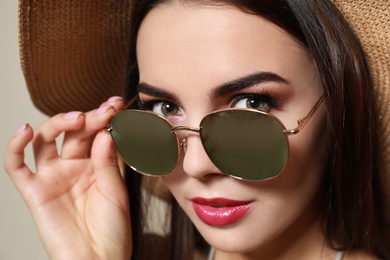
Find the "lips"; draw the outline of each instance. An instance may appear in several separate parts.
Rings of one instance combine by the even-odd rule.
[[[248,211],[249,211],[253,204],[251,201],[241,201],[233,200],[222,198],[215,198],[209,199],[197,197],[191,199],[192,205],[197,216],[205,223],[209,225],[216,226],[224,226],[233,224],[237,222],[245,216]]]

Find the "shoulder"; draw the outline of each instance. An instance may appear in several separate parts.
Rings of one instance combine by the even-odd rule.
[[[345,253],[342,259],[345,260],[378,260],[381,259],[372,254],[368,253],[364,251],[357,250],[353,250]]]

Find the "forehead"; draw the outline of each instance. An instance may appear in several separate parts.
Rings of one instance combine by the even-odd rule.
[[[146,81],[157,86],[172,86],[176,83],[190,86],[191,84],[212,86],[219,85],[229,80],[248,74],[260,71],[265,71],[283,75],[288,80],[295,75],[299,69],[311,64],[311,60],[306,50],[298,41],[276,25],[259,16],[248,14],[234,7],[226,5],[218,6],[173,3],[161,5],[153,9],[142,22],[137,39],[137,56],[140,73],[140,81]],[[175,82],[164,82],[175,71]]]

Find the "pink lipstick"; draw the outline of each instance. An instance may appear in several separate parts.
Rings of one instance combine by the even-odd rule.
[[[223,226],[230,225],[242,219],[252,206],[253,205],[251,201],[239,201],[222,198],[213,198],[209,199],[197,197],[191,199],[192,205],[197,216],[205,223],[209,225],[216,226]]]

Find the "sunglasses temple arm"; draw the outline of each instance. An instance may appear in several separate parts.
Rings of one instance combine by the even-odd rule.
[[[125,105],[124,109],[127,109],[136,102],[137,98],[137,96],[135,96],[129,100]]]
[[[295,128],[290,130],[286,130],[283,132],[287,135],[294,135],[300,132],[311,118],[315,113],[318,109],[319,107],[322,103],[324,99],[324,98],[323,94],[315,104],[314,106],[310,111],[307,116],[303,118],[298,120],[298,126]]]
[[[129,108],[130,106],[134,104],[137,99],[137,96],[136,96],[132,98],[125,104],[124,110]],[[111,132],[112,130],[113,129],[109,126],[108,126],[102,130],[106,132]]]

